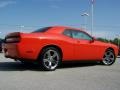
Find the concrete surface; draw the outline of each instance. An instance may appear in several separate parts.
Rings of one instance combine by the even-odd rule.
[[[3,54],[0,54],[0,90],[120,90],[120,58],[117,58],[117,59],[114,65],[110,66],[105,66],[93,64],[71,64],[65,64],[61,67],[56,70],[51,72],[45,71],[40,70],[39,67],[30,65],[28,66],[26,66],[22,64],[19,62],[15,62],[11,59],[8,59],[4,58]]]

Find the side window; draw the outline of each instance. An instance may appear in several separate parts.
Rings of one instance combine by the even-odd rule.
[[[71,30],[66,30],[62,33],[67,36],[72,37]]]
[[[90,36],[83,32],[75,30],[72,30],[72,37],[78,39],[79,39],[92,40],[92,38]]]

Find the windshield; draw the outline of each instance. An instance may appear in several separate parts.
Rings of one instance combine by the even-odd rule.
[[[51,28],[53,27],[43,27],[45,28],[41,28],[32,32],[32,33],[41,32],[45,32]]]

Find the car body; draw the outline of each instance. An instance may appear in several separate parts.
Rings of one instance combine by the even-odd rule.
[[[114,63],[116,56],[117,58],[118,52],[118,47],[114,45],[109,43],[105,43],[98,41],[90,35],[84,31],[82,30],[70,27],[60,26],[53,26],[49,27],[46,27],[30,33],[23,33],[17,32],[9,33],[5,38],[4,51],[5,57],[10,58],[17,60],[20,60],[21,62],[25,61],[23,62],[29,61],[36,62],[40,63],[40,67],[41,66],[46,70],[55,70],[57,66],[58,66],[60,62],[69,61],[92,61],[99,61],[106,65],[110,65]],[[107,62],[111,60],[113,61],[109,62]]]

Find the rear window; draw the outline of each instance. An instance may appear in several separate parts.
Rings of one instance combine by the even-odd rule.
[[[53,27],[43,27],[45,28],[41,28],[32,32],[33,33],[41,32],[45,32],[49,30],[49,29]]]
[[[72,37],[72,35],[71,30],[66,30],[62,33],[67,36]]]

